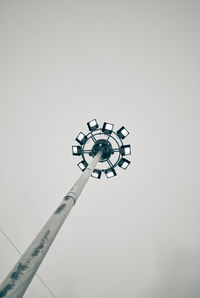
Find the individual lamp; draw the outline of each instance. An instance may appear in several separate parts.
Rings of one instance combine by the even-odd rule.
[[[72,154],[75,156],[80,156],[82,151],[81,148],[81,146],[72,146]]]
[[[111,178],[117,175],[115,170],[112,168],[105,170],[105,174],[107,178]]]
[[[91,132],[95,131],[99,126],[96,120],[97,119],[94,119],[89,122],[87,124],[88,127]]]
[[[125,127],[123,125],[117,132],[118,137],[122,139],[124,139],[129,133]]]
[[[94,170],[91,176],[95,178],[100,179],[101,177],[101,170],[95,169]]]
[[[102,130],[102,132],[108,135],[110,135],[111,134],[113,130],[114,124],[104,122]]]
[[[131,146],[129,145],[123,145],[123,147],[122,145],[120,149],[122,156],[126,155],[130,155],[131,153]]]
[[[124,158],[121,158],[118,164],[118,166],[125,170],[126,170],[129,165],[131,162],[128,160]]]
[[[87,141],[87,136],[81,132],[80,132],[78,136],[77,135],[76,140],[80,145],[84,145]]]
[[[84,160],[83,160],[77,164],[79,168],[83,171],[85,171],[86,167],[87,169],[88,163]]]

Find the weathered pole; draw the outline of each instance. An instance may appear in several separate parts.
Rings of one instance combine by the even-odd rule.
[[[75,204],[79,196],[96,166],[100,159],[101,159],[102,151],[100,150],[93,159],[77,181],[71,189],[64,198],[61,203],[35,238],[31,244],[20,258],[17,263],[5,279],[0,286],[0,297],[6,297],[19,298],[23,296],[34,276],[52,243],[57,234],[71,209]]]

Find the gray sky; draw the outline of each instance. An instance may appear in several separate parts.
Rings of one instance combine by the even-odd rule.
[[[116,129],[125,125],[131,133],[127,139],[132,146],[132,163],[126,172],[118,170],[118,176],[112,179],[90,180],[76,205],[72,210],[38,272],[57,297],[82,298],[119,298],[123,297],[148,298],[200,298],[200,233],[199,170],[200,166],[199,145],[199,103],[200,1],[109,1],[46,1],[1,0],[0,5],[0,40],[1,44],[0,69],[1,80],[0,113],[0,174],[1,188],[0,227],[6,232],[20,250],[24,251],[81,173],[76,164],[80,159],[71,156],[71,147],[79,131],[87,132],[86,122],[96,117],[101,124],[105,121],[114,123]],[[0,280],[4,278],[18,259],[18,254],[4,237],[0,234]],[[51,297],[36,277],[25,294],[26,298]]]

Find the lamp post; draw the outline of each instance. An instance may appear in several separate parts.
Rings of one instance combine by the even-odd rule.
[[[115,133],[113,130],[114,125],[109,123],[104,123],[101,130],[96,120],[95,119],[87,123],[90,132],[86,135],[81,132],[76,139],[80,146],[72,146],[72,153],[76,156],[82,156],[82,161],[77,164],[83,172],[80,177],[64,198],[55,211],[27,249],[5,279],[0,286],[0,297],[8,297],[19,298],[23,296],[34,276],[53,241],[71,209],[75,204],[79,196],[87,182],[90,176],[100,179],[103,171],[108,178],[116,176],[115,166],[118,166],[125,170],[129,166],[130,162],[122,156],[131,154],[130,145],[123,145],[122,139],[123,139],[128,135],[128,131],[123,127]],[[109,165],[106,167],[97,169],[96,166],[99,162],[103,165]],[[112,162],[110,157],[114,157],[117,153],[117,157]]]

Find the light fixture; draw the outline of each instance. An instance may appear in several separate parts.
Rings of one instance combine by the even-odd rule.
[[[87,136],[81,132],[80,132],[76,139],[76,140],[80,145],[84,145],[87,141]]]
[[[108,135],[110,135],[111,134],[113,130],[114,124],[104,122],[102,130],[102,132]]]
[[[81,148],[81,146],[72,146],[72,154],[76,156],[80,156],[82,151]]]
[[[95,169],[94,170],[91,176],[95,178],[100,179],[101,177],[101,170]]]
[[[131,162],[128,160],[124,158],[121,158],[119,162],[118,166],[125,170],[126,170],[129,165]]]
[[[87,169],[88,163],[84,160],[83,160],[77,164],[79,168],[83,171],[85,171],[86,167]]]
[[[81,161],[77,165],[83,172],[88,166],[89,162],[87,157],[94,158],[101,150],[101,156],[99,160],[103,165],[96,169],[94,168],[90,175],[92,177],[98,179],[102,179],[102,173],[105,173],[106,178],[111,178],[117,175],[116,170],[118,166],[126,171],[131,162],[125,158],[131,154],[131,145],[125,145],[124,140],[129,134],[129,132],[125,126],[120,126],[118,130],[114,132],[114,124],[106,122],[103,122],[103,124],[101,127],[96,119],[92,119],[86,123],[89,130],[88,134],[81,131],[76,138],[76,140],[79,144],[72,146],[72,154],[75,156],[81,156]],[[114,154],[115,160],[111,158]]]
[[[117,132],[118,137],[122,139],[124,139],[129,133],[125,127],[123,125]]]
[[[99,126],[96,120],[97,119],[92,119],[94,120],[89,121],[87,124],[88,127],[91,132],[95,131]]]
[[[111,178],[117,175],[115,170],[112,168],[105,170],[105,174],[107,178]]]
[[[130,155],[131,153],[131,146],[129,145],[125,145],[121,146],[120,150],[122,155],[124,156],[125,155]]]

